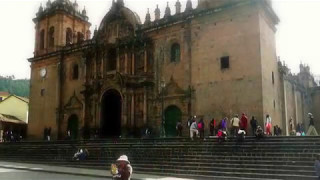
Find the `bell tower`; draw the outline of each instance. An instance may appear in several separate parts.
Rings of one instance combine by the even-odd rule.
[[[84,8],[81,13],[78,9],[78,5],[77,1],[73,2],[73,3],[68,0],[56,0],[52,2],[48,0],[46,7],[40,6],[35,18],[32,20],[35,24],[36,34],[34,55],[38,56],[60,50],[64,46],[77,43],[80,43],[86,40],[90,39],[91,34],[89,30],[91,25],[88,20],[87,12]]]

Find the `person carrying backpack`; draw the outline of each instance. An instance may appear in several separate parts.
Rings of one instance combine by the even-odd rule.
[[[200,139],[201,137],[203,140],[204,136],[204,125],[203,118],[201,118],[198,124],[198,130],[200,135]]]

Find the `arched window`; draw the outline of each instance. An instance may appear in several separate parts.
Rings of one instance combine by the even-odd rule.
[[[50,48],[54,47],[54,27],[50,27],[48,37],[49,42],[49,46]]]
[[[180,62],[180,45],[178,43],[174,43],[171,48],[171,62]]]
[[[107,71],[112,71],[116,70],[117,60],[117,58],[116,49],[112,49],[110,50],[109,51],[107,57]]]
[[[79,67],[76,63],[74,66],[73,64],[72,78],[73,80],[77,80],[79,77]]]
[[[40,49],[43,50],[44,48],[44,43],[45,31],[43,30],[41,30],[40,35]]]
[[[91,37],[91,32],[88,30],[86,33],[86,40],[89,40]]]
[[[71,28],[67,28],[66,35],[66,45],[68,45],[72,43],[72,32]]]
[[[83,33],[79,32],[77,34],[77,43],[80,43],[84,41],[84,37]]]

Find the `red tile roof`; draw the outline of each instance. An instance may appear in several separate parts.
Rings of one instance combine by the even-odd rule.
[[[7,92],[0,92],[0,96],[8,96],[11,95]]]

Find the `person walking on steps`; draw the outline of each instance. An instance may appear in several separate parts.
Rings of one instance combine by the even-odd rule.
[[[213,117],[212,120],[211,120],[209,125],[210,131],[210,136],[215,136],[216,121]]]
[[[309,128],[307,132],[307,136],[318,136],[317,130],[315,129],[314,122],[314,118],[312,114],[310,113],[308,113],[309,123]]]
[[[245,113],[242,113],[242,116],[240,120],[240,129],[246,131],[244,132],[248,133],[247,129],[248,127],[248,118]]]
[[[252,131],[252,135],[254,136],[256,132],[257,126],[257,121],[253,115],[252,118],[250,121],[250,123]]]
[[[194,120],[190,127],[190,137],[193,141],[194,137],[194,134],[196,134],[196,138],[198,136],[199,132],[197,128],[198,128],[198,126],[196,120]]]

